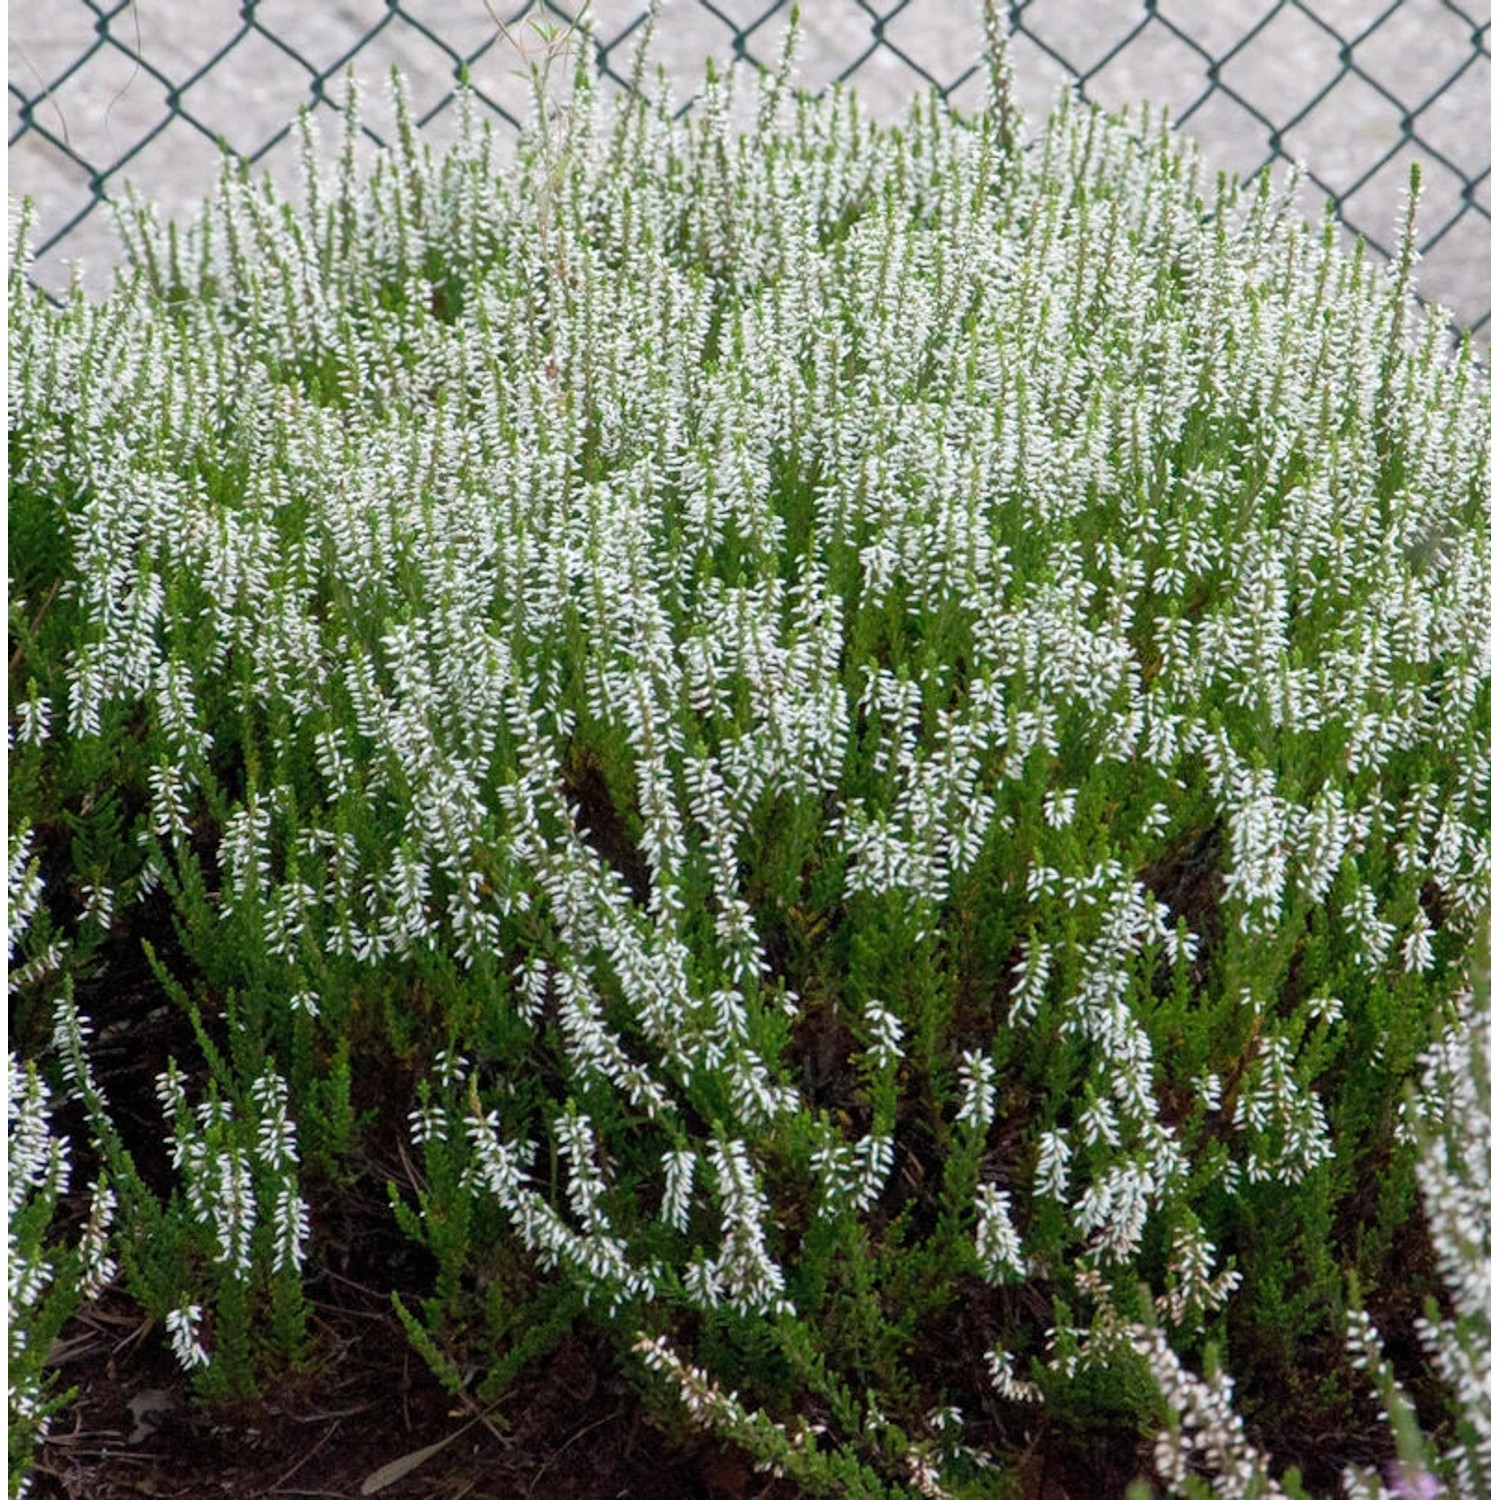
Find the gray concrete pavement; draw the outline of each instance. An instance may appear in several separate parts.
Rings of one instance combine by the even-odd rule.
[[[1426,254],[1419,285],[1470,322],[1489,307],[1489,1],[1383,0],[1160,0],[1150,15],[1140,0],[1029,0],[1012,43],[1019,96],[1031,117],[1040,118],[1070,72],[1084,74],[1087,92],[1113,108],[1146,97],[1182,118],[1212,167],[1246,175],[1273,156],[1273,138],[1313,173],[1303,206],[1321,213],[1319,187],[1343,196],[1346,221],[1378,242],[1391,242],[1413,156],[1422,162],[1427,184],[1420,223],[1426,236],[1448,229]],[[90,208],[95,173],[110,193],[129,180],[168,214],[188,214],[213,185],[221,139],[247,156],[264,150],[313,92],[318,74],[352,66],[365,88],[368,120],[379,131],[390,118],[384,79],[393,62],[407,75],[418,113],[431,111],[453,87],[455,62],[494,41],[497,30],[484,0],[376,0],[259,0],[135,0],[95,5],[79,0],[13,0],[9,7],[10,191],[36,198],[45,237]],[[972,69],[983,45],[977,0],[804,0],[803,86],[821,88],[857,63],[851,81],[878,114],[893,117],[931,77],[947,87]],[[656,55],[684,102],[701,82],[705,57],[732,58],[736,26],[750,55],[774,63],[786,18],[760,0],[672,0],[663,13]],[[104,286],[118,253],[108,213],[96,208],[41,259],[38,280],[62,286],[76,260],[90,286]],[[644,0],[594,0],[591,14],[610,69],[626,73]],[[519,58],[502,39],[474,62],[473,80],[490,98],[519,116],[526,103]],[[265,154],[264,167],[291,186],[295,152],[286,139]],[[960,105],[980,100],[983,81],[975,74],[953,95]],[[451,132],[451,110],[432,122],[434,138]],[[490,0],[509,19],[522,0]],[[1403,139],[1403,115],[1420,143]]]

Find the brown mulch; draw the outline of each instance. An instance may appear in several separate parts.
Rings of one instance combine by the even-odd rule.
[[[744,1500],[796,1500],[796,1488],[753,1471],[746,1458],[704,1438],[679,1447],[649,1421],[629,1387],[582,1337],[569,1337],[548,1361],[489,1411],[453,1401],[414,1354],[382,1295],[347,1286],[344,1306],[318,1308],[324,1342],[331,1346],[324,1368],[269,1392],[242,1413],[196,1414],[159,1330],[109,1298],[73,1324],[58,1349],[61,1379],[78,1392],[38,1453],[31,1493],[39,1500],[289,1500],[293,1497],[355,1497],[369,1491],[394,1500]],[[391,1466],[438,1443],[446,1444],[377,1490],[363,1491]]]
[[[390,1500],[809,1500],[801,1486],[756,1471],[745,1454],[680,1424],[669,1433],[644,1408],[606,1346],[576,1331],[489,1410],[448,1396],[410,1346],[384,1292],[327,1270],[318,1280],[311,1327],[317,1353],[307,1370],[238,1412],[193,1410],[186,1383],[162,1334],[123,1293],[109,1292],[72,1321],[52,1352],[60,1386],[76,1392],[36,1454],[31,1493],[35,1500],[352,1500],[368,1492]],[[1042,1425],[1010,1469],[1018,1500],[1120,1500],[1130,1479],[1150,1470],[1139,1447],[1080,1443]]]

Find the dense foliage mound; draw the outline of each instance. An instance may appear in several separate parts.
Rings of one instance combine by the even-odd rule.
[[[1373,1391],[1404,1435],[1395,1485],[1487,1483],[1487,1015],[1470,982],[1488,879],[1487,380],[1441,319],[1411,311],[1411,252],[1385,273],[1299,220],[1287,195],[1212,184],[1164,127],[1065,103],[1028,146],[996,61],[988,111],[966,121],[927,101],[894,129],[763,79],[753,129],[733,129],[732,80],[711,77],[696,113],[676,123],[664,98],[607,107],[583,76],[504,170],[478,124],[436,159],[411,128],[363,175],[352,98],[341,169],[320,179],[308,121],[305,208],[232,171],[193,231],[127,218],[134,268],[105,302],[51,305],[12,272],[10,355],[13,1484],[47,1408],[46,1344],[81,1299],[112,1283],[155,1319],[205,1403],[241,1400],[320,1352],[305,1297],[339,1250],[339,1195],[374,1183],[423,1257],[425,1286],[396,1299],[411,1338],[451,1389],[490,1404],[572,1330],[587,1329],[665,1423],[696,1420],[817,1494],[1010,1495],[1025,1487],[1027,1448],[1112,1453],[1182,1492],[1270,1493],[1374,1471],[1397,1451]]]

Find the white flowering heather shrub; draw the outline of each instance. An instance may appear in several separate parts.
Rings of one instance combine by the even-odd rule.
[[[23,1063],[10,1052],[7,1085],[7,1171],[8,1493],[13,1499],[28,1492],[34,1451],[67,1395],[56,1392],[48,1358],[53,1341],[80,1304],[95,1297],[117,1274],[109,1243],[117,1201],[106,1172],[99,1173],[80,1201],[83,1206],[82,1230],[70,1243],[59,1234],[56,1222],[73,1180],[73,1162],[67,1135],[55,1127],[59,1103],[33,1060]],[[16,964],[18,944],[37,918],[42,883],[28,828],[12,839],[8,871],[8,963],[15,981],[33,983],[63,959],[55,943],[43,943],[39,955],[22,967]],[[71,1092],[77,1092],[72,1053],[63,1048],[60,1075]]]
[[[1444,1390],[1454,1440],[1441,1451],[1422,1430],[1412,1400],[1397,1377],[1377,1326],[1356,1298],[1346,1317],[1347,1351],[1391,1430],[1395,1453],[1379,1471],[1355,1464],[1344,1471],[1342,1493],[1354,1500],[1473,1500],[1491,1493],[1490,1293],[1492,1274],[1490,1215],[1490,1014],[1470,993],[1460,996],[1457,1018],[1422,1058],[1420,1091],[1406,1100],[1406,1124],[1421,1144],[1417,1170],[1425,1216],[1441,1272],[1446,1311],[1431,1297],[1415,1329]],[[1147,1359],[1172,1426],[1157,1439],[1156,1470],[1171,1494],[1205,1500],[1211,1496],[1284,1496],[1289,1492],[1271,1478],[1269,1458],[1249,1441],[1232,1399],[1234,1381],[1218,1369],[1205,1380],[1184,1369],[1161,1328],[1138,1325],[1131,1331],[1134,1344]],[[1305,1493],[1293,1478],[1290,1493]]]
[[[1413,1085],[1435,1130],[1453,1103],[1422,1058],[1457,1025],[1488,879],[1487,380],[1440,316],[1411,310],[1411,252],[1388,274],[1300,221],[1288,194],[1213,180],[1160,123],[1064,104],[1028,144],[996,59],[989,110],[968,121],[929,101],[882,128],[849,96],[795,99],[781,77],[715,76],[680,122],[664,93],[612,107],[580,75],[507,169],[477,122],[440,158],[412,128],[362,176],[353,98],[338,173],[307,172],[302,206],[232,171],[195,229],[124,219],[135,267],[105,302],[53,306],[27,288],[24,215],[14,245],[10,339],[12,856],[33,914],[16,951],[16,1047],[56,1088],[81,1087],[120,1202],[108,1252],[204,1395],[242,1393],[306,1349],[300,1298],[333,1233],[319,1203],[411,1160],[382,1190],[436,1271],[403,1320],[442,1378],[492,1398],[574,1326],[587,1325],[668,1422],[701,1424],[818,1494],[1010,1495],[1027,1446],[1148,1473],[1164,1383],[1195,1430],[1225,1414],[1221,1459],[1249,1480],[1297,1465],[1313,1493],[1394,1447],[1345,1340],[1354,1303],[1411,1353],[1397,1369],[1437,1447],[1466,1443],[1486,1365],[1467,1302],[1444,1302],[1478,1200],[1446,1197],[1400,1104]],[[110,1105],[108,1068],[80,1018],[118,1004],[120,972],[178,1021],[143,1136]],[[1460,1109],[1454,1161],[1471,1161],[1480,1116]]]
[[[7,1266],[8,1380],[8,1492],[13,1498],[27,1492],[34,1450],[64,1399],[54,1391],[46,1360],[52,1342],[80,1302],[95,1294],[116,1272],[107,1249],[114,1198],[104,1178],[97,1180],[91,1198],[92,1209],[83,1238],[76,1247],[65,1246],[52,1232],[60,1201],[69,1189],[71,1168],[67,1141],[53,1132],[53,1099],[34,1065],[22,1066],[12,1053],[8,1059],[7,1130],[8,1204]]]

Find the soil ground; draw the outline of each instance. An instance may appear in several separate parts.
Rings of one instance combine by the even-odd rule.
[[[648,1415],[607,1351],[575,1333],[490,1411],[458,1403],[445,1392],[413,1350],[381,1290],[327,1271],[312,1302],[319,1355],[308,1373],[241,1411],[205,1416],[192,1411],[185,1381],[157,1328],[122,1295],[110,1293],[73,1322],[55,1350],[61,1382],[77,1392],[38,1453],[30,1494],[37,1500],[345,1500],[371,1493],[393,1500],[805,1500],[803,1488],[755,1470],[746,1456],[705,1436],[670,1434]],[[1149,1468],[1145,1452],[1063,1453],[1044,1433],[1015,1469],[1019,1500],[1096,1500],[1123,1496],[1128,1482]]]
[[[347,1283],[336,1289],[342,1301],[317,1308],[332,1355],[326,1370],[271,1392],[253,1409],[206,1419],[189,1411],[184,1385],[156,1333],[135,1314],[104,1304],[75,1326],[65,1374],[79,1392],[40,1452],[31,1492],[39,1500],[275,1500],[382,1493],[391,1500],[622,1500],[627,1497],[687,1500],[794,1500],[795,1488],[753,1471],[747,1460],[704,1439],[679,1448],[646,1419],[629,1388],[576,1336],[492,1411],[465,1409],[438,1387],[376,1291]],[[382,1472],[440,1442],[446,1445],[377,1489]]]

